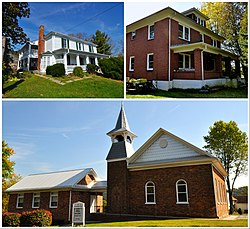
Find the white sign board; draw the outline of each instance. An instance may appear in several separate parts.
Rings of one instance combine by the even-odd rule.
[[[85,226],[85,204],[82,202],[77,202],[73,204],[72,215],[72,226],[74,226],[74,224],[79,224]]]

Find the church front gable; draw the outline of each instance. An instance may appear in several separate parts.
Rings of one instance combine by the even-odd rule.
[[[190,147],[182,141],[179,141],[179,139],[167,134],[162,131],[164,133],[162,133],[154,138],[153,141],[151,140],[150,144],[145,143],[144,147],[141,147],[130,160],[130,165],[135,164],[146,164],[149,162],[155,162],[157,161],[168,162],[186,160],[190,159],[194,159],[207,158],[208,156],[199,152],[195,151],[195,147]]]

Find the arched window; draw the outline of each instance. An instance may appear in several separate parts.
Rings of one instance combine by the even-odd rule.
[[[146,183],[145,186],[145,192],[146,204],[155,204],[155,186],[153,182],[151,181],[150,181]]]
[[[183,204],[187,204],[188,202],[188,195],[187,184],[185,180],[178,180],[176,183],[176,191],[177,199],[177,203]]]

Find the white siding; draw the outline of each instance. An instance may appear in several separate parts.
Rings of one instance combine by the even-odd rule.
[[[84,51],[90,52],[89,51],[89,46],[86,44],[84,44]]]
[[[163,160],[179,158],[183,158],[193,156],[199,156],[200,154],[189,148],[185,145],[181,143],[173,138],[166,135],[163,135],[159,138],[150,146],[145,151],[134,163],[152,161],[159,160]],[[160,145],[160,141],[164,139],[167,140],[168,144],[166,148],[161,148]]]
[[[97,47],[94,46],[93,49],[94,53],[97,53]]]
[[[59,37],[55,36],[53,40],[54,44],[53,45],[54,50],[61,49],[62,47],[61,37]]]
[[[69,48],[73,50],[77,50],[76,47],[76,41],[69,40]]]
[[[52,51],[52,37],[48,40],[46,40],[45,45],[45,52],[50,51]]]

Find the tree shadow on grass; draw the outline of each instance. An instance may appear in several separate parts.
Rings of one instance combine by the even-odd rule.
[[[7,92],[12,90],[17,87],[17,86],[25,81],[26,80],[22,79],[20,80],[15,82],[15,83],[8,86],[4,88],[3,86],[2,93],[5,94]]]

